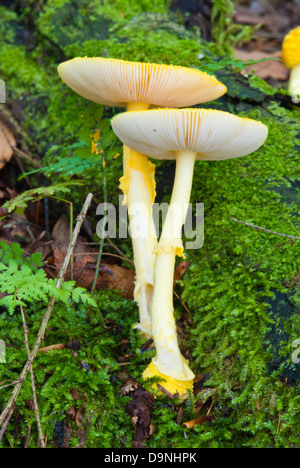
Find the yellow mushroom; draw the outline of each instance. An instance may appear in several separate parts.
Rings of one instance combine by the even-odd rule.
[[[176,159],[176,172],[171,201],[156,251],[156,257],[154,273],[154,290],[151,311],[151,329],[156,351],[156,355],[143,375],[147,377],[156,375],[164,377],[166,381],[162,384],[165,389],[173,393],[178,392],[181,397],[186,396],[188,390],[192,390],[194,375],[179,349],[173,312],[173,280],[176,255],[183,255],[181,233],[189,205],[195,160],[220,160],[240,157],[251,153],[256,150],[265,142],[268,132],[267,127],[261,123],[216,110],[192,109],[160,109],[137,113],[121,114],[112,119],[111,124],[114,131],[123,143],[134,150],[157,159]]]
[[[299,26],[288,33],[283,42],[282,47],[282,58],[284,63],[287,68],[291,69],[291,72],[288,89],[290,94],[296,96],[300,96],[300,26]]]
[[[91,58],[75,58],[59,65],[58,72],[64,82],[78,94],[92,101],[108,106],[125,107],[129,112],[147,110],[150,106],[169,107],[184,107],[218,98],[226,92],[226,87],[214,77],[195,69],[182,67],[133,62],[99,57]],[[123,155],[123,175],[120,187],[124,194],[129,216],[136,274],[136,280],[134,296],[139,306],[140,315],[138,328],[147,336],[151,336],[150,317],[149,309],[152,297],[154,281],[153,274],[155,256],[154,252],[157,245],[157,237],[152,217],[152,207],[156,192],[154,175],[155,169],[154,165],[143,155],[130,149],[124,144]]]

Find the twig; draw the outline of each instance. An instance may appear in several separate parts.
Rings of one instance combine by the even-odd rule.
[[[20,170],[22,174],[23,175],[24,175],[26,171],[25,170],[22,162],[17,153],[13,149],[14,153],[14,156],[16,160]],[[24,177],[29,188],[32,189],[33,187],[29,178],[26,174]],[[11,147],[14,148],[16,147]]]
[[[109,245],[115,249],[119,254],[119,255],[124,256],[124,255],[121,250],[116,246],[118,245],[115,245],[109,237],[108,235],[106,238],[106,239]],[[134,263],[133,261],[132,263]]]
[[[105,252],[102,252],[102,256],[108,256],[112,257],[117,258],[125,262],[127,262],[131,264],[132,265],[134,265],[134,263],[133,261],[119,255],[114,254]],[[74,257],[80,256],[91,255],[99,255],[99,253],[97,252],[84,252],[80,253],[74,254]]]
[[[0,427],[2,426],[15,403],[23,383],[31,364],[35,358],[41,343],[43,341],[45,332],[49,320],[55,303],[55,296],[53,296],[50,301],[42,321],[35,344],[31,352],[30,356],[21,373],[19,378],[19,382],[15,387],[9,400],[0,417]],[[72,240],[69,246],[63,263],[56,282],[56,288],[60,290],[63,280],[66,271],[83,222],[93,199],[93,195],[89,194],[87,197],[81,212],[77,219],[77,223],[73,232]]]
[[[182,305],[189,314],[191,313],[185,304],[182,300],[180,296],[178,295],[176,291],[172,291],[174,292],[174,294],[181,303]]]
[[[294,239],[299,240],[300,240],[300,237],[296,236],[289,235],[276,232],[272,231],[262,227],[257,226],[253,224],[248,223],[243,221],[240,221],[232,217],[230,219],[238,223],[246,225],[258,230],[262,230],[262,231],[270,233],[276,235]]]
[[[44,438],[43,436],[41,424],[38,407],[38,404],[34,379],[34,375],[32,361],[30,364],[30,372],[32,389],[34,408],[35,413],[37,422],[38,431],[41,448],[45,448]],[[20,302],[20,309],[22,318],[24,333],[25,340],[24,340],[27,353],[28,359],[30,359],[30,352],[28,340],[28,330],[26,322],[24,310],[22,305]],[[18,292],[16,288],[16,294],[19,301],[20,301],[20,297]]]
[[[135,263],[131,260],[125,257],[124,253],[113,243],[112,242],[111,240],[107,235],[106,239],[108,242],[103,244],[103,247],[111,247],[113,248],[119,253],[120,257],[129,262],[133,264]],[[99,246],[99,242],[78,242],[77,245],[78,245]],[[106,255],[108,255],[107,253]],[[103,254],[104,256],[104,253]]]
[[[11,417],[12,417],[14,410],[15,409],[13,405],[10,409],[4,422],[2,425],[0,432],[0,441],[1,441],[4,434],[7,426]]]
[[[28,426],[25,442],[24,447],[24,448],[28,448],[29,440],[30,440],[31,430],[31,425]]]
[[[14,381],[9,384],[4,385],[0,387],[0,391],[1,390],[10,386],[11,386],[15,385],[21,381],[18,380],[16,381]]]

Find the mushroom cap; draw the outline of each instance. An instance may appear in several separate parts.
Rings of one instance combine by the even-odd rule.
[[[195,69],[178,66],[162,65],[147,63],[132,62],[115,59],[106,59],[101,57],[83,58],[78,57],[62,63],[58,67],[58,72],[63,81],[74,91],[80,95],[90,100],[104,105],[124,107],[129,103],[138,102],[161,107],[184,107],[216,99],[226,93],[227,88],[214,77]]]
[[[285,38],[282,45],[282,58],[284,63],[287,68],[293,68],[298,65],[300,65],[300,26],[299,26],[288,33]]]
[[[184,150],[191,151],[197,154],[196,158],[200,160],[219,160],[235,158],[247,155],[258,149],[266,140],[269,128],[260,122],[245,118],[241,118],[226,112],[207,109],[159,109],[154,110],[135,112],[128,112],[115,116],[111,121],[112,128],[120,140],[127,146],[138,152],[157,159],[176,159],[176,152]]]

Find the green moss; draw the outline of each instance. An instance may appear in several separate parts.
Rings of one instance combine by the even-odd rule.
[[[243,159],[212,163],[198,163],[194,180],[193,201],[205,202],[205,244],[199,252],[188,252],[188,258],[192,263],[183,283],[183,298],[193,312],[193,325],[191,333],[194,337],[193,354],[197,371],[201,370],[209,374],[208,386],[217,389],[218,395],[213,397],[217,403],[224,399],[236,414],[235,420],[239,429],[235,437],[243,436],[242,432],[251,433],[251,444],[281,445],[287,443],[291,424],[296,432],[295,413],[299,416],[299,408],[295,406],[298,400],[290,396],[287,388],[279,383],[278,373],[270,374],[270,364],[275,353],[284,355],[284,363],[280,371],[286,374],[284,368],[296,367],[291,360],[291,344],[299,334],[299,308],[294,307],[281,321],[281,326],[289,329],[283,340],[279,339],[274,348],[274,332],[270,337],[269,331],[275,318],[268,298],[274,297],[274,292],[279,291],[287,297],[288,302],[297,300],[300,291],[287,285],[287,279],[294,287],[299,265],[300,246],[298,241],[268,234],[234,222],[231,217],[275,231],[296,236],[299,224],[299,206],[296,202],[299,196],[299,188],[293,187],[286,202],[277,189],[281,187],[292,187],[292,182],[299,178],[299,156],[295,141],[299,127],[299,114],[294,122],[290,113],[281,108],[281,119],[273,115],[274,105],[268,107],[269,115],[255,109],[246,116],[260,120],[269,126],[269,136],[265,145],[257,153]],[[290,416],[282,421],[281,436],[277,438],[278,416],[281,404]],[[269,438],[262,443],[262,432],[268,428]],[[274,406],[270,410],[270,402],[274,391],[276,396]],[[278,304],[272,304],[280,315]]]

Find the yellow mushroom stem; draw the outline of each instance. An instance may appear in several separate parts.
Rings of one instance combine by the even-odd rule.
[[[296,96],[300,96],[300,64],[292,68],[289,82],[289,86],[288,89],[290,94]]]
[[[155,166],[149,161],[147,157],[130,149],[124,144],[123,151],[123,176],[120,180],[120,187],[124,194],[124,202],[127,206],[129,219],[130,233],[132,240],[136,278],[135,283],[134,298],[138,305],[139,309],[139,323],[135,326],[147,337],[151,337],[150,308],[154,286],[153,274],[155,259],[155,249],[157,245],[157,236],[152,216],[152,209],[156,194],[155,181]],[[147,110],[150,105],[141,103],[131,103],[127,105],[127,111]]]
[[[181,396],[185,396],[188,390],[192,389],[194,375],[185,359],[182,355],[179,348],[174,316],[173,297],[174,272],[176,255],[183,256],[182,229],[185,222],[189,204],[192,185],[194,166],[196,158],[196,153],[189,151],[178,151],[176,161],[176,172],[172,196],[169,209],[165,220],[160,240],[156,250],[156,258],[154,272],[154,290],[151,311],[151,329],[156,351],[156,355],[144,373],[144,378],[155,375],[164,377],[166,381],[161,385],[172,393],[178,392]]]

